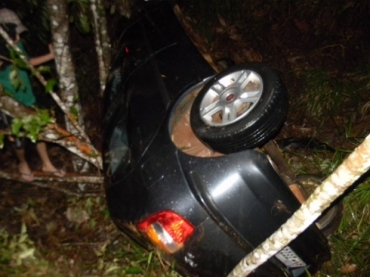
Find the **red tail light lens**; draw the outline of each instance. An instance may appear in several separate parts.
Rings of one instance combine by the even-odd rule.
[[[190,223],[179,215],[171,211],[163,211],[152,215],[138,223],[137,225],[140,230],[146,234],[153,243],[167,252],[172,253],[177,251],[182,248],[187,239],[191,236],[194,231],[195,227]]]

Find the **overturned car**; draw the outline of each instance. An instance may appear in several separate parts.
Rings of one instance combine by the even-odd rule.
[[[118,228],[144,247],[156,247],[162,250],[170,261],[174,261],[179,272],[193,276],[226,276],[241,259],[261,243],[284,223],[301,204],[275,168],[270,158],[260,148],[275,136],[285,121],[288,105],[288,96],[277,73],[264,64],[253,63],[234,66],[218,74],[202,57],[185,33],[173,12],[171,5],[165,1],[143,3],[140,13],[121,27],[121,34],[106,89],[104,101],[103,144],[106,197],[111,216]],[[327,240],[315,223],[280,252],[256,270],[251,276],[304,276],[307,272],[314,273],[330,256]]]

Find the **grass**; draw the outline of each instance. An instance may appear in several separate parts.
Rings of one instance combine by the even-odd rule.
[[[370,250],[370,206],[368,205],[370,198],[370,179],[365,176],[346,192],[341,198],[344,206],[343,213],[343,218],[337,231],[328,237],[332,252],[332,259],[324,265],[321,271],[314,276],[337,277],[345,275],[349,276],[364,277],[369,275],[370,269],[370,260],[368,254]],[[347,156],[350,151],[345,151],[341,150],[334,153],[322,152],[304,152],[306,153],[293,152],[285,154],[290,164],[294,164],[293,169],[297,175],[312,174],[324,176],[328,176],[342,161]]]
[[[370,260],[368,254],[370,250],[370,223],[368,219],[370,215],[370,208],[367,203],[368,203],[370,190],[370,184],[369,180],[356,187],[356,190],[347,195],[343,200],[344,206],[344,210],[343,219],[339,227],[338,231],[329,238],[333,253],[329,269],[322,269],[322,274],[327,274],[318,276],[326,276],[330,274],[329,276],[342,276],[343,274],[347,274],[347,276],[368,276],[370,269]]]
[[[111,277],[136,276],[140,277],[145,276],[178,277],[172,266],[163,261],[159,252],[149,252],[136,245],[118,230],[111,221],[107,212],[103,195],[84,197],[71,197],[66,200],[65,204],[55,203],[55,209],[51,211],[49,207],[42,207],[42,200],[45,196],[43,191],[39,196],[26,200],[24,204],[16,205],[9,213],[9,222],[22,222],[19,232],[0,229],[0,276],[22,276],[26,277],[45,276],[59,277],[66,276]],[[60,201],[48,196],[52,202]],[[50,217],[44,215],[50,213]]]
[[[126,238],[119,238],[112,243],[118,245],[113,252],[109,245],[97,245],[94,251],[96,256],[96,263],[94,263],[88,273],[85,271],[78,272],[74,271],[73,275],[70,275],[72,271],[68,274],[68,270],[62,266],[47,260],[41,253],[44,249],[37,249],[34,243],[28,236],[25,225],[22,225],[22,231],[18,234],[10,234],[3,230],[0,230],[0,276],[23,276],[27,277],[46,276],[60,277],[65,276],[110,276],[114,277],[131,276],[150,276],[177,277],[179,276],[172,267],[163,264],[158,253],[144,251],[144,250],[132,243],[128,243]],[[60,257],[64,259],[68,257]]]
[[[358,71],[354,73],[340,74],[320,68],[302,71],[296,76],[301,88],[301,92],[295,101],[295,109],[300,111],[304,117],[308,118],[316,124],[323,126],[328,121],[333,123],[337,126],[344,128],[346,132],[346,137],[349,137],[351,132],[351,125],[356,121],[360,121],[368,114],[370,105],[367,98],[369,92],[370,70],[363,71]]]
[[[13,235],[2,229],[0,229],[0,276],[53,276],[58,277],[63,276],[59,271],[55,269],[51,263],[42,258],[33,241],[29,237],[27,233],[27,227],[23,223],[19,234]]]

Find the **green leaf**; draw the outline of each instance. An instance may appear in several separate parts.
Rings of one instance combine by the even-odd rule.
[[[19,257],[20,259],[24,259],[29,257],[33,258],[34,257],[35,249],[36,248],[30,248],[28,249],[27,249],[23,251],[20,254],[19,252]]]
[[[141,268],[137,267],[130,267],[126,269],[125,273],[128,274],[142,274],[143,272],[143,270]]]
[[[29,137],[30,138],[32,142],[36,142],[38,139],[39,134],[40,134],[46,125],[50,123],[54,123],[54,118],[52,118],[47,110],[40,109],[35,111],[38,112],[34,115],[29,115],[20,119],[13,119],[11,129],[12,133],[16,135],[17,136],[19,136],[21,131],[25,132],[25,136]]]
[[[47,83],[45,87],[45,91],[48,92],[52,91],[57,82],[56,79],[49,79],[47,82]]]
[[[10,78],[11,83],[15,90],[16,90],[20,87],[21,83],[21,81],[19,77],[18,70],[15,66],[12,66],[12,68],[9,75],[9,80]]]
[[[38,125],[34,124],[32,124],[28,126],[29,128],[27,129],[28,133],[27,135],[31,140],[34,144],[37,141],[38,137],[38,135],[40,132],[41,131]]]
[[[0,133],[0,148],[1,150],[4,146],[4,139],[5,135],[2,133]]]
[[[84,33],[89,33],[91,31],[90,26],[90,21],[88,17],[84,15],[82,16],[81,16],[79,20],[80,20],[79,23],[80,23],[81,31]]]
[[[22,120],[20,119],[15,118],[15,120],[14,118],[11,125],[11,129],[12,133],[16,135],[17,136],[19,136],[20,129],[22,128],[23,124]]]
[[[14,65],[19,68],[24,69],[29,69],[29,65],[24,61],[20,58],[20,54],[13,49],[10,51],[10,55]]]
[[[71,106],[70,111],[71,114],[75,116],[75,118],[78,118],[78,111],[76,107],[75,106]]]
[[[41,109],[37,111],[37,113],[43,125],[44,126],[50,123],[54,123],[55,122],[54,118],[51,117],[48,110],[42,109]]]
[[[22,60],[18,58],[17,58],[14,60],[13,61],[18,68],[23,69],[29,69],[29,67],[27,63],[26,63]]]
[[[50,66],[40,66],[36,68],[36,71],[40,73],[49,73],[50,71]]]

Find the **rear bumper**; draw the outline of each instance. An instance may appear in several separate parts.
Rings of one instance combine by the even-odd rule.
[[[268,159],[264,154],[254,150],[248,150],[242,152],[220,157],[208,159],[201,159],[179,154],[185,177],[194,196],[212,220],[214,226],[209,228],[211,234],[219,237],[205,238],[205,240],[225,242],[224,246],[214,246],[207,250],[208,255],[203,253],[198,262],[202,264],[202,269],[207,267],[206,263],[211,262],[210,270],[215,267],[215,263],[210,261],[210,256],[217,260],[217,256],[224,257],[217,264],[219,268],[213,273],[224,272],[224,275],[212,275],[216,276],[226,276],[239,261],[243,257],[254,249],[273,233],[299,208],[300,204],[288,187],[273,168]],[[272,276],[270,272],[277,272],[273,276],[299,276],[307,270],[312,273],[316,272],[322,263],[330,259],[330,253],[326,238],[321,233],[316,226],[312,225],[296,239],[289,244],[289,248],[279,255],[279,260],[275,257],[257,270],[256,276]],[[192,239],[200,244],[201,240],[197,238]],[[200,226],[206,229],[207,222]],[[223,234],[218,231],[216,229],[222,230]],[[197,264],[195,257],[193,262]],[[297,259],[301,261],[294,263]]]

